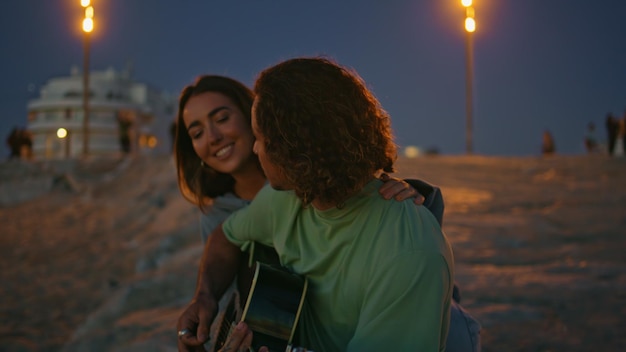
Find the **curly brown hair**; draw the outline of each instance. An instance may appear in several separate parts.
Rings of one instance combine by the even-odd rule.
[[[341,207],[348,198],[364,187],[378,171],[393,172],[393,164],[397,157],[391,129],[390,117],[357,73],[326,58],[316,57],[290,59],[261,72],[255,83],[254,89],[256,96],[255,117],[258,130],[264,137],[266,152],[271,162],[281,168],[288,182],[293,185],[296,194],[306,205],[315,199]]]
[[[220,173],[205,165],[201,165],[201,160],[194,150],[192,141],[186,130],[183,118],[183,111],[189,99],[194,96],[208,92],[217,92],[229,98],[241,111],[244,115],[248,124],[251,124],[251,109],[254,98],[253,92],[243,84],[231,78],[215,75],[204,75],[198,77],[193,83],[183,89],[179,98],[179,102],[174,143],[174,151],[176,162],[179,189],[185,198],[202,209],[210,199],[233,191],[235,180],[230,174]]]

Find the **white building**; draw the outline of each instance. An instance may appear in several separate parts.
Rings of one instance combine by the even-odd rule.
[[[176,99],[146,84],[133,81],[128,71],[121,72],[110,68],[104,71],[90,71],[89,78],[88,151],[88,155],[118,155],[123,152],[121,138],[122,133],[127,129],[129,142],[130,153],[149,153],[157,151],[165,152],[170,150],[169,126],[176,116]],[[75,157],[83,155],[84,110],[83,105],[83,76],[77,68],[72,68],[70,76],[52,78],[42,87],[39,98],[29,101],[28,106],[28,130],[33,134],[33,158],[40,159]],[[57,134],[60,128],[68,132],[65,137]]]

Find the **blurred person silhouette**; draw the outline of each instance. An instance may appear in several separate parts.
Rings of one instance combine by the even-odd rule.
[[[598,151],[598,145],[595,133],[595,125],[593,122],[589,122],[587,126],[587,129],[584,141],[585,148],[588,154],[594,153]]]
[[[132,124],[129,118],[122,116],[118,116],[118,123],[119,139],[121,151],[125,154],[129,154],[131,150],[131,138],[132,130],[131,132]]]
[[[22,145],[21,134],[21,129],[15,126],[10,132],[6,140],[6,144],[8,145],[10,150],[9,159],[19,159],[20,157],[21,143]]]
[[[554,154],[556,150],[555,145],[554,139],[550,131],[548,130],[544,130],[542,137],[542,154],[546,156]]]
[[[32,159],[32,151],[33,139],[32,134],[29,130],[21,128],[15,126],[10,132],[7,138],[6,143],[9,147],[10,151],[9,159],[21,159],[28,160]]]
[[[607,145],[609,156],[613,156],[615,152],[615,148],[619,133],[619,122],[612,113],[607,113],[606,116],[605,125],[607,132]]]
[[[31,131],[27,129],[22,129],[20,138],[21,136],[20,154],[21,158],[27,160],[32,160],[33,138]]]
[[[207,239],[210,243],[222,240],[219,223],[229,214],[237,209],[245,207],[265,183],[266,179],[256,155],[251,153],[255,136],[251,135],[250,112],[253,94],[238,82],[214,76],[206,76],[201,78],[192,86],[185,88],[180,98],[178,125],[187,127],[185,132],[180,126],[177,130],[177,143],[176,150],[179,184],[182,192],[193,202],[201,207],[205,206],[207,200],[213,200],[212,206],[226,193],[231,193],[230,198],[238,198],[242,203],[221,211],[224,216],[203,224],[203,238],[207,240],[206,230],[216,228],[221,237],[215,240],[212,235]],[[190,322],[185,317],[187,312],[199,308],[193,304],[185,312],[179,321],[180,336],[182,332],[179,345],[181,351],[194,350],[194,345],[201,347],[201,343],[209,336],[207,327],[212,319]],[[230,167],[234,169],[229,182],[222,182],[222,191],[207,195],[209,181],[202,185],[202,180],[228,174],[217,171],[223,156],[231,157],[231,155],[239,155],[239,161],[248,160],[249,166],[245,168],[239,167],[235,169],[237,163],[231,162]],[[246,122],[239,123],[240,135],[236,140],[232,134],[228,136],[227,141],[221,141],[227,134],[218,130],[219,126],[229,119],[236,120],[237,118]],[[430,198],[440,201],[440,215],[436,220],[441,220],[443,205],[440,193],[430,185],[419,184],[417,188],[427,196],[426,203]],[[207,79],[224,80],[221,85],[234,86],[239,92],[239,98],[233,98],[232,90],[211,88],[201,82]],[[245,182],[251,178],[256,185],[246,198],[241,197],[241,193],[233,194],[238,183]],[[455,319],[468,319],[457,306],[457,315]],[[218,142],[199,141],[205,133],[212,139]],[[204,119],[215,122],[205,126],[197,121]],[[241,170],[247,170],[253,177],[244,178]],[[207,252],[214,245],[206,245],[203,258],[207,258]],[[382,185],[378,192],[383,193],[382,189],[392,182],[387,182]],[[195,96],[194,105],[204,105],[200,108],[191,106]],[[395,192],[388,192],[387,199]],[[467,330],[467,323],[463,322],[464,329]],[[212,317],[210,313],[202,316]],[[223,125],[223,131],[229,130]],[[475,349],[463,349],[470,352]],[[213,207],[208,213],[215,211]],[[406,186],[402,185],[403,193]],[[202,173],[207,173],[203,178]],[[198,169],[199,164],[203,165]]]

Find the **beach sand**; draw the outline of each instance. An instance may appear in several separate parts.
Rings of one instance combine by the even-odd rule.
[[[176,320],[193,293],[202,247],[198,231],[198,210],[186,202],[178,192],[173,161],[170,156],[23,163],[3,162],[0,170],[0,351],[176,351]],[[460,285],[463,305],[482,323],[483,351],[626,351],[626,187],[626,159],[603,156],[556,156],[547,158],[529,157],[437,156],[398,160],[396,177],[421,178],[441,187],[446,205],[443,228],[452,245],[456,263],[456,281]]]

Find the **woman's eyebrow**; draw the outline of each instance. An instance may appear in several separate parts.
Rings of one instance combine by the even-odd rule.
[[[226,106],[221,106],[212,110],[208,113],[208,117],[213,117],[219,112],[223,110],[225,110],[230,109]]]
[[[230,109],[226,106],[220,106],[210,111],[207,115],[209,118],[213,118],[216,114],[223,110],[227,110]],[[196,120],[192,121],[188,127],[187,125],[187,130],[188,130],[195,126],[200,125],[200,122]]]

